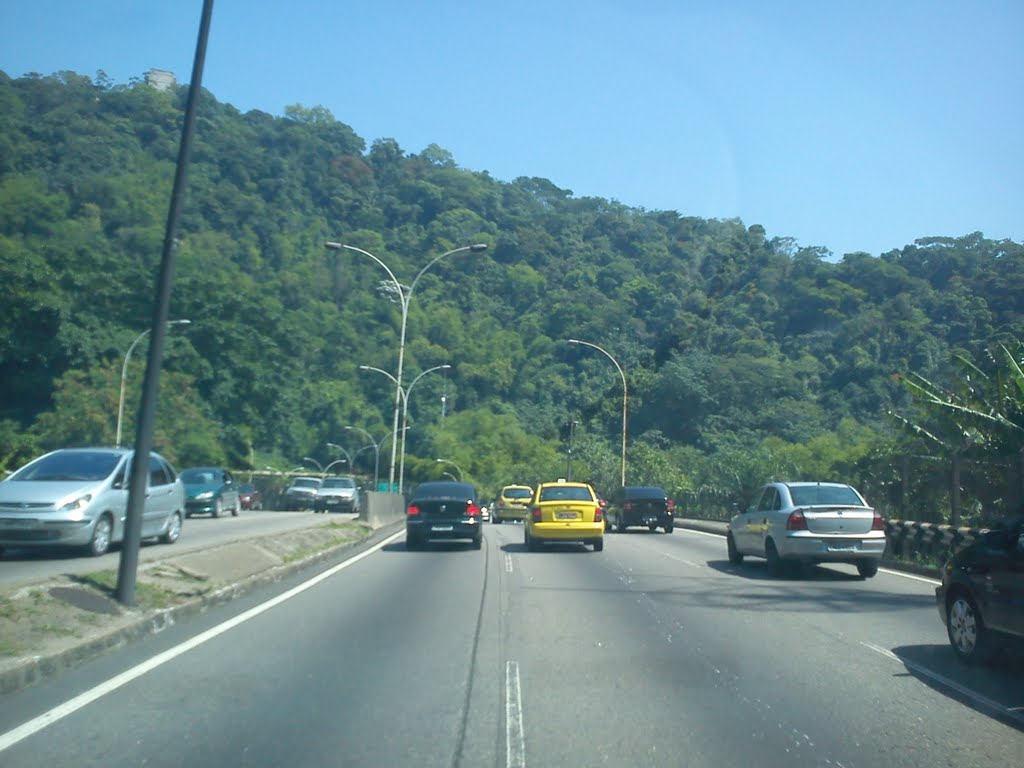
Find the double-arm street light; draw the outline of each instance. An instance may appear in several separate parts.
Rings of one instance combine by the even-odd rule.
[[[616,359],[606,350],[596,344],[576,339],[567,339],[568,343],[577,345],[581,345],[593,348],[601,352],[612,362],[619,373],[622,381],[623,391],[621,450],[621,483],[624,488],[626,482],[626,456],[627,434],[628,392],[626,378],[623,369]]]
[[[374,491],[379,488],[379,468],[380,446],[381,442],[375,441],[370,433],[365,429],[351,425],[346,425],[345,430],[355,430],[366,436],[370,441],[375,453]]]
[[[434,460],[438,463],[443,463],[452,465],[458,472],[459,476],[458,481],[462,483],[463,477],[463,473],[461,468],[456,463],[452,461],[447,459],[438,458]],[[451,474],[449,473],[443,473],[446,474]]]
[[[402,409],[402,440],[400,454],[400,463],[398,492],[402,493],[404,481],[404,467],[407,426],[408,404],[408,399],[415,384],[426,374],[439,370],[450,369],[452,365],[444,364],[426,369],[413,380],[408,387],[403,389],[397,382],[397,378],[385,370],[372,366],[360,365],[359,369],[374,371],[384,375],[396,383],[397,389],[401,399]],[[393,436],[393,441],[397,439],[397,431]]]
[[[304,457],[303,460],[305,462],[310,462],[316,465],[320,473],[324,473],[324,468],[316,459],[309,457]]]
[[[393,414],[393,424],[392,445],[389,472],[389,491],[394,487],[399,415],[402,393],[401,385],[402,381],[406,332],[409,304],[414,290],[419,280],[428,269],[447,256],[463,252],[481,252],[487,249],[487,244],[479,243],[450,250],[436,257],[420,270],[408,287],[402,285],[391,270],[381,259],[369,252],[357,247],[337,242],[328,241],[324,245],[330,250],[349,250],[369,257],[384,269],[391,280],[400,299],[401,315],[401,324],[397,372],[394,378],[396,386]],[[401,492],[401,480],[398,491]]]
[[[131,356],[136,346],[151,332],[149,328],[138,335],[129,347],[124,358],[121,375],[119,403],[116,429],[115,444],[116,448],[121,446],[122,428],[126,394],[126,384],[128,364]],[[180,319],[166,322],[168,326],[179,325],[188,325],[192,322],[187,319]]]
[[[348,459],[344,458],[340,458],[334,461],[333,461],[327,465],[324,469],[324,475],[328,474],[331,468],[336,465],[348,463]]]
[[[328,442],[325,445],[330,448],[336,449],[342,453],[348,461],[349,466],[354,472],[354,465],[352,461],[352,457],[346,449],[342,446],[335,443]]]

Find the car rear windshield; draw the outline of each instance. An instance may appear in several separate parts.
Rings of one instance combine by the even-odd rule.
[[[624,490],[624,495],[626,499],[663,499],[668,497],[666,493],[661,487],[626,487]]]
[[[532,497],[532,490],[525,488],[511,488],[503,490],[503,496],[512,499],[524,499]]]
[[[593,501],[593,497],[590,491],[587,487],[577,486],[554,486],[541,489],[540,501]]]
[[[321,487],[326,488],[354,488],[355,484],[353,480],[349,478],[327,478]]]
[[[789,486],[794,506],[839,505],[864,506],[864,502],[853,488],[849,486]]]
[[[468,483],[448,482],[429,482],[421,484],[417,487],[412,497],[412,501],[427,499],[453,499],[468,500],[476,498],[475,488]]]
[[[9,478],[10,481],[99,481],[111,475],[121,458],[121,454],[107,451],[62,451],[43,457],[21,469]]]
[[[292,486],[300,488],[319,488],[321,484],[320,480],[308,478],[298,478],[293,481]]]

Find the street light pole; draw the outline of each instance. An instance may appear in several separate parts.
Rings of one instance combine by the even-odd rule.
[[[458,481],[462,483],[463,477],[463,473],[461,468],[454,462],[450,460],[438,458],[434,460],[439,463],[444,463],[452,465],[459,473],[459,477]]]
[[[380,442],[374,440],[371,434],[365,429],[351,425],[346,425],[345,430],[356,430],[362,433],[370,440],[375,452],[375,463],[374,486],[375,492],[378,488],[379,484],[379,470]]]
[[[121,375],[119,403],[116,430],[115,447],[121,447],[122,428],[126,394],[126,384],[128,364],[135,347],[149,334],[151,329],[147,329],[138,335],[129,347],[124,358]],[[176,325],[188,325],[191,321],[187,319],[167,321],[167,326]]]
[[[316,459],[309,457],[304,457],[303,460],[305,462],[310,462],[314,464],[318,467],[318,471],[322,474],[324,471],[323,466]]]
[[[428,369],[420,373],[411,383],[407,389],[399,388],[402,398],[402,442],[400,452],[400,462],[398,492],[402,494],[404,483],[404,464],[406,448],[406,436],[408,428],[407,420],[408,410],[408,398],[414,386],[423,376],[434,371],[452,368],[451,364],[442,364]],[[386,371],[372,366],[361,365],[359,369],[376,371],[395,381],[395,377]]]
[[[626,482],[626,456],[627,434],[628,392],[626,378],[623,369],[616,359],[606,350],[596,344],[576,339],[567,339],[568,343],[586,346],[593,348],[603,353],[612,362],[619,373],[622,381],[623,389],[622,427],[621,446],[621,483],[624,488]]]
[[[381,266],[388,274],[400,298],[401,314],[401,325],[398,363],[395,377],[396,391],[394,400],[392,445],[389,472],[389,491],[394,488],[396,454],[398,449],[397,443],[399,410],[401,403],[401,386],[403,370],[406,333],[409,304],[414,290],[419,280],[428,269],[447,256],[466,251],[479,252],[486,250],[488,245],[479,243],[450,250],[436,257],[420,270],[406,291],[392,271],[381,259],[369,252],[357,247],[337,242],[328,241],[324,244],[328,249],[337,250],[345,249],[365,255]],[[401,482],[400,480],[399,494],[401,491]]]
[[[348,460],[349,466],[354,472],[354,465],[352,461],[352,457],[346,449],[340,445],[333,443],[328,442],[325,446],[339,450]]]
[[[324,474],[327,474],[332,467],[338,464],[348,463],[348,459],[340,458],[330,463],[326,466],[324,470]]]

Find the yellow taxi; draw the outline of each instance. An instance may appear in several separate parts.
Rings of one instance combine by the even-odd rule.
[[[502,488],[492,509],[492,523],[499,524],[505,520],[525,521],[529,513],[529,508],[533,493],[532,487],[524,485],[507,485]]]
[[[530,551],[538,551],[545,542],[578,542],[592,545],[595,552],[603,551],[603,535],[605,527],[604,511],[594,490],[588,483],[559,481],[539,484],[534,493],[525,527],[525,544]]]

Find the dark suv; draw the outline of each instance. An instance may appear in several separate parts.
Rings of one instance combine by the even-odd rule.
[[[654,486],[625,486],[614,493],[609,501],[607,515],[608,527],[622,533],[630,526],[645,526],[652,532],[661,526],[666,533],[672,533],[674,525],[674,503],[662,488]]]
[[[954,652],[961,660],[980,663],[989,659],[1000,645],[1008,641],[1024,639],[1024,515],[1004,520],[999,526],[982,534],[980,539],[956,553],[942,569],[942,585],[936,588],[937,606]]]

